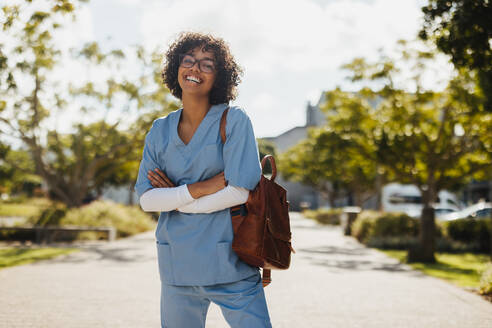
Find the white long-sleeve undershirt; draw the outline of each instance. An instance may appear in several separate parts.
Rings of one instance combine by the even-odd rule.
[[[232,186],[228,185],[223,189],[213,194],[207,195],[194,200],[194,201],[185,205],[178,207],[178,211],[186,213],[210,213],[232,207],[246,202],[249,196],[249,190],[241,187]]]
[[[147,212],[156,212],[177,210],[186,213],[210,213],[221,210],[247,202],[249,194],[249,190],[241,187],[228,186],[218,192],[195,199],[191,195],[186,185],[181,186],[169,188],[155,188],[147,190],[140,198],[140,204],[142,209]]]

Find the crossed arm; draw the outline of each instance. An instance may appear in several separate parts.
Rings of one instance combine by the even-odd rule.
[[[155,171],[148,171],[147,177],[154,188],[146,191],[140,198],[140,202],[141,206],[144,211],[167,211],[176,210],[186,213],[210,213],[241,204],[247,201],[249,194],[249,190],[244,188],[232,186],[227,186],[223,172],[209,179],[191,184],[176,187],[172,181],[160,170],[156,167]]]

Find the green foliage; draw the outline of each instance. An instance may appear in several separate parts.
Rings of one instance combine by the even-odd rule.
[[[0,202],[0,216],[12,216],[27,217],[39,215],[41,211],[47,208],[53,204],[52,202],[45,198],[29,198],[23,195],[21,196],[13,197],[6,200]]]
[[[367,210],[360,213],[352,226],[352,235],[361,242],[368,244],[372,242],[381,244],[383,242],[381,238],[404,238],[408,243],[412,242],[419,232],[419,220],[412,218],[405,214],[401,213],[387,213]],[[396,242],[388,240],[388,243],[393,244]]]
[[[384,56],[372,64],[359,58],[343,67],[350,71],[349,77],[354,81],[363,82],[369,84],[376,82],[383,83],[383,87],[377,91],[366,88],[360,91],[358,97],[364,98],[366,103],[374,104],[375,109],[366,108],[372,119],[371,124],[344,124],[347,137],[355,137],[362,136],[375,145],[377,160],[388,174],[389,179],[417,185],[424,193],[424,201],[430,203],[439,190],[455,188],[469,182],[473,177],[478,178],[490,173],[492,154],[491,131],[492,115],[476,111],[479,96],[473,88],[473,79],[463,72],[457,75],[441,93],[424,89],[421,83],[422,75],[434,62],[433,53],[413,49],[404,41],[400,42],[401,62],[414,63],[412,68],[415,75],[411,81],[417,92],[410,93],[394,82],[401,79],[397,61]],[[336,111],[344,102],[340,95],[334,94],[331,106]],[[367,127],[369,131],[360,133]]]
[[[339,225],[341,220],[340,217],[344,210],[337,208],[334,209],[325,209],[309,210],[303,211],[303,215],[308,218],[316,220],[318,223],[326,225]]]
[[[40,187],[42,180],[39,176],[35,174],[35,166],[29,154],[29,152],[23,149],[19,149],[15,150],[6,145],[0,143],[0,193],[15,194],[25,193],[28,196],[33,196],[35,188]]]
[[[482,295],[488,295],[492,296],[492,263],[489,263],[483,273],[481,277],[480,282],[479,290]]]
[[[50,207],[44,210],[38,215],[37,215],[32,218],[28,220],[35,221],[34,224],[36,226],[40,226],[59,225],[61,220],[67,213],[67,208],[63,206],[53,206],[55,207]]]
[[[355,193],[356,205],[361,205],[363,193],[373,192],[376,176],[376,163],[374,159],[375,149],[365,141],[370,140],[363,135],[355,136],[350,136],[343,131],[348,128],[348,124],[370,126],[369,119],[365,120],[358,116],[366,109],[359,105],[354,98],[336,89],[333,93],[346,96],[347,107],[341,106],[339,110],[339,115],[330,116],[326,127],[317,129],[313,128],[309,130],[308,137],[281,155],[279,169],[284,178],[310,185],[327,194],[333,207],[333,200],[343,188]],[[327,98],[334,99],[327,93]]]
[[[16,42],[8,47],[0,47],[0,121],[0,133],[18,139],[27,147],[33,172],[43,179],[51,195],[71,207],[81,206],[84,198],[88,196],[101,194],[103,187],[130,184],[135,181],[145,135],[156,118],[177,107],[160,78],[160,53],[149,53],[141,47],[136,46],[137,69],[141,74],[136,76],[122,68],[128,53],[117,49],[103,51],[96,42],[90,42],[70,52],[73,61],[89,71],[107,72],[105,81],[72,79],[77,82],[69,84],[53,80],[49,73],[56,68],[61,69],[63,53],[54,36],[63,28],[64,16],[69,15],[75,19],[80,3],[85,1],[54,0],[46,2],[49,6],[42,11],[37,10],[40,5],[27,1],[15,6],[2,5],[5,18],[1,23],[6,37]],[[94,122],[90,124],[74,124],[71,134],[61,134],[55,129],[46,128],[46,120],[66,111],[68,104],[78,106],[78,113],[87,115],[80,120]],[[18,171],[13,159],[7,159],[5,167],[0,167],[0,180],[11,180],[12,173]],[[19,81],[33,81],[19,90]],[[112,117],[120,118],[115,124],[106,122]],[[132,123],[127,121],[127,117],[134,117],[136,113],[138,118]],[[97,117],[105,118],[96,122]]]
[[[454,241],[460,242],[480,252],[488,252],[490,249],[490,231],[492,231],[492,219],[478,219],[467,218],[445,222],[443,224],[445,236]]]
[[[398,43],[399,51],[399,60],[383,55],[375,62],[369,62],[362,58],[357,58],[345,66],[352,81],[362,82],[365,87],[358,93],[360,97],[373,104],[374,108],[371,113],[372,124],[346,124],[344,133],[350,138],[367,138],[370,145],[374,145],[378,170],[382,169],[387,179],[415,185],[421,190],[424,209],[421,221],[421,243],[415,252],[432,261],[434,249],[434,217],[431,205],[437,197],[439,191],[456,189],[474,179],[490,178],[492,170],[492,113],[483,112],[480,108],[483,96],[478,92],[473,77],[465,71],[460,71],[448,84],[444,90],[439,92],[425,89],[422,83],[424,75],[435,62],[433,51],[412,48],[405,40]],[[411,79],[404,80],[399,67],[406,64],[411,65],[412,73]],[[335,93],[335,99],[331,100],[334,114],[340,105],[345,106],[340,96]],[[374,85],[382,85],[379,90],[370,89]],[[408,92],[409,87],[416,91]]]
[[[263,139],[257,139],[259,154],[259,159],[262,160],[265,155],[272,155],[276,159],[276,163],[277,165],[278,161],[276,149],[275,145],[271,142]],[[272,169],[270,163],[271,162],[267,162],[265,168],[263,172],[265,174],[270,174],[272,173]]]
[[[488,261],[488,257],[485,255],[481,255],[466,253],[460,254],[438,253],[436,255],[436,263],[429,264],[427,263],[410,263],[409,265],[414,269],[421,271],[426,274],[434,277],[442,279],[462,287],[470,287],[475,288],[479,287],[481,273],[484,271]],[[406,262],[406,252],[399,250],[381,250],[387,255],[397,259],[402,262]]]
[[[367,210],[360,213],[356,220],[352,226],[352,235],[361,242],[371,247],[383,249],[407,249],[417,246],[419,241],[420,219],[411,218],[404,214],[379,212]],[[466,252],[483,253],[489,252],[490,248],[490,233],[492,224],[490,219],[483,219],[479,220],[471,219],[462,219],[445,222],[439,222],[436,226],[436,232],[435,236],[436,244],[436,249],[441,252],[454,252],[462,253]]]
[[[27,223],[39,226],[45,226],[49,225],[60,226],[106,227],[114,227],[117,232],[117,237],[126,237],[155,228],[155,222],[150,215],[142,211],[139,206],[129,206],[109,201],[95,201],[91,203],[78,208],[68,208],[62,203],[56,203],[50,202],[48,207],[46,203],[39,204],[38,212],[28,218]],[[95,232],[85,232],[73,237],[79,240],[88,239],[97,239],[102,234]],[[18,240],[31,239],[35,236],[9,233],[5,235],[1,239],[13,239]]]
[[[492,27],[490,23],[492,15],[492,7],[488,0],[429,0],[427,5],[422,8],[425,21],[419,35],[423,40],[432,39],[439,49],[446,54],[450,55],[455,67],[475,70],[483,94],[488,98],[486,108],[492,112],[492,54],[491,47]]]
[[[137,206],[127,206],[109,201],[95,201],[79,208],[70,209],[66,214],[59,222],[60,225],[69,225],[86,226],[99,227],[108,226],[116,228],[118,237],[125,237],[152,229],[156,226],[150,216],[144,212]]]

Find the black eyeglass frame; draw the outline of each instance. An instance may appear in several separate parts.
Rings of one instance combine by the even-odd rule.
[[[180,54],[179,57],[179,64],[180,66],[185,68],[189,68],[193,67],[196,63],[198,63],[198,67],[201,72],[206,73],[213,73],[217,71],[216,65],[214,61],[208,58],[197,59],[191,55],[189,54]],[[209,72],[202,69],[202,61],[209,61],[213,63],[213,67],[212,71]],[[188,67],[183,65],[183,60],[186,56],[190,56],[194,61],[192,65]]]

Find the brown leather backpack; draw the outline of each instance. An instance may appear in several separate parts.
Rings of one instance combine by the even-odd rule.
[[[272,175],[269,180],[262,175],[258,184],[250,193],[246,203],[231,208],[231,216],[234,235],[232,248],[241,260],[252,266],[263,268],[263,287],[267,286],[271,281],[271,269],[286,269],[290,267],[291,252],[295,252],[291,245],[291,235],[289,213],[289,206],[285,189],[274,182],[277,173],[274,157],[267,154],[261,161],[262,171],[264,168],[267,160],[271,163]],[[221,116],[220,131],[222,142],[225,143],[226,139],[225,127],[228,107]]]

